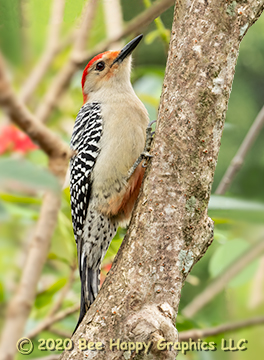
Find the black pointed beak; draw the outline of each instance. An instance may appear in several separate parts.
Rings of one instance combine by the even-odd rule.
[[[121,50],[119,54],[115,60],[113,61],[112,66],[116,63],[121,63],[125,58],[131,54],[131,53],[136,47],[139,43],[143,37],[143,33],[132,40],[127,44]]]

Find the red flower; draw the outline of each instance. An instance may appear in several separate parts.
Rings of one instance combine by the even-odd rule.
[[[13,125],[6,125],[1,127],[0,140],[0,154],[2,154],[6,152],[14,152],[12,151],[20,152],[24,154],[28,152],[29,151],[34,150],[38,148],[31,140],[30,138],[16,127]]]

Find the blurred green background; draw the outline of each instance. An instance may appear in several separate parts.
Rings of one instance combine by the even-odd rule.
[[[213,196],[208,213],[215,220],[215,240],[204,257],[194,268],[183,289],[177,325],[179,331],[195,328],[209,327],[264,314],[264,268],[261,254],[238,275],[227,283],[224,290],[189,320],[181,312],[188,303],[220,275],[244,253],[248,251],[264,238],[264,129],[262,129],[248,154],[242,167],[225,196],[219,197]],[[0,274],[1,328],[4,323],[4,317],[8,303],[17,286],[35,223],[38,218],[44,189],[58,190],[58,183],[47,170],[47,158],[40,150],[35,148],[28,139],[21,140],[21,136],[0,111],[1,118],[0,137]],[[264,102],[264,14],[255,25],[249,30],[241,44],[239,55],[213,187],[213,193]],[[0,0],[0,48],[7,61],[13,85],[18,91],[39,58],[44,48],[52,0]],[[38,294],[25,331],[26,335],[46,318],[72,272],[74,280],[62,303],[62,310],[79,302],[80,285],[76,265],[76,252],[70,216],[69,190],[65,188],[57,228],[53,237],[51,249],[38,285]],[[144,32],[144,40],[135,52],[132,79],[135,90],[148,109],[151,119],[156,119],[166,62],[167,40],[171,26],[173,11],[172,7],[160,16],[163,23],[151,24]],[[218,359],[231,360],[262,359],[264,351],[264,326],[259,326],[213,337],[204,341],[214,341],[219,345],[216,352],[190,351],[185,355],[179,354],[179,359]],[[69,88],[60,100],[48,123],[53,130],[69,143],[71,129],[76,115],[83,102],[80,83],[82,71],[78,71],[72,80]],[[29,108],[33,111],[41,101],[51,82],[69,57],[70,45],[58,54],[30,101]],[[34,358],[54,353],[37,351],[37,341],[41,338],[55,338],[70,335],[77,321],[77,312],[54,324],[52,329],[39,333],[34,340],[36,349],[27,358]],[[63,36],[67,36],[75,26],[84,4],[83,0],[66,1],[62,31]],[[89,44],[89,49],[106,37],[103,3],[100,1]],[[122,0],[123,19],[126,23],[146,8],[148,1],[134,0]],[[248,340],[248,350],[243,352],[222,352],[220,348],[221,338],[238,340],[244,338]],[[111,245],[104,261],[102,281],[109,268],[125,233],[125,229],[120,229]],[[18,354],[16,359],[24,358]]]

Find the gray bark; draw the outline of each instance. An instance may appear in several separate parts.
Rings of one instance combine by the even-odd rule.
[[[160,351],[157,347],[158,342],[164,338],[166,342],[177,342],[177,332],[175,326],[177,311],[184,282],[193,265],[203,256],[213,239],[213,223],[207,214],[207,209],[220,143],[240,43],[248,28],[257,20],[264,8],[264,2],[259,0],[242,1],[210,0],[176,1],[170,46],[154,144],[152,152],[154,156],[148,170],[134,215],[127,234],[117,255],[112,268],[96,300],[73,338],[75,345],[74,350],[63,354],[62,359],[175,359],[176,349]],[[111,351],[110,340],[125,342],[151,342],[152,346],[148,353],[128,351],[124,344],[122,349]],[[83,338],[88,341],[102,342],[105,346],[103,351],[78,350],[78,338]]]

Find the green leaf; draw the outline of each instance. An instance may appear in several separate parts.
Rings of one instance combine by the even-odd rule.
[[[18,65],[22,58],[22,51],[23,45],[21,33],[21,22],[20,5],[19,0],[11,0],[7,1],[1,1],[0,8],[0,46],[1,50],[7,59],[8,59],[14,64]]]
[[[5,298],[4,289],[3,283],[1,281],[0,284],[0,303],[3,303]]]
[[[180,331],[184,331],[189,330],[195,328],[200,328],[199,324],[192,319],[186,318],[181,314],[179,313],[177,317],[177,321],[176,323],[177,329],[180,333]]]
[[[53,295],[57,292],[63,287],[64,287],[67,281],[67,278],[61,278],[44,291],[39,293],[36,298],[35,305],[38,308],[40,308],[47,305],[52,301]]]
[[[9,219],[8,212],[7,212],[5,207],[0,201],[0,221],[7,221]]]
[[[227,241],[217,249],[211,258],[209,264],[209,272],[212,278],[214,278],[223,273],[230,266],[250,248],[249,243],[242,239],[235,239],[230,241]],[[230,279],[229,286],[233,287],[242,285],[251,279],[255,273],[256,269],[257,269],[258,261],[254,261],[243,269],[237,276],[232,279]]]
[[[210,199],[208,209],[211,210],[231,210],[252,211],[264,211],[264,204],[245,200],[241,200],[239,199],[220,196],[214,195],[212,195]]]
[[[240,286],[249,281],[253,278],[257,270],[259,262],[260,261],[256,260],[254,261],[243,269],[240,273],[229,282],[229,287],[236,287]]]
[[[158,30],[152,30],[154,31],[150,31],[146,36],[145,39],[145,43],[148,45],[154,42],[155,39],[160,35],[160,31]]]
[[[40,149],[36,149],[36,150],[28,152],[27,154],[27,158],[30,162],[38,165],[43,167],[47,167],[48,165],[49,159],[47,155]]]
[[[39,167],[24,159],[20,160],[7,158],[2,158],[4,159],[0,159],[0,185],[2,185],[19,182],[36,190],[41,189],[49,189],[57,192],[61,189],[58,181],[56,177],[47,170]]]
[[[24,220],[27,219],[31,220],[35,220],[37,219],[39,215],[39,211],[26,207],[12,203],[5,203],[5,208],[9,215],[20,218]]]
[[[234,221],[228,218],[216,217],[212,217],[212,221],[213,220],[215,225],[226,224],[234,224]]]
[[[212,278],[214,278],[221,274],[225,270],[242,254],[249,248],[249,244],[245,240],[239,239],[233,239],[235,240],[228,241],[217,249],[212,256],[209,263],[209,272]]]
[[[126,233],[126,229],[122,228],[118,228],[117,234],[115,236],[111,242],[107,252],[104,259],[104,264],[107,263],[109,263],[109,258],[113,260],[113,259],[117,253],[120,247],[124,237]]]
[[[35,204],[40,205],[42,201],[40,199],[32,197],[23,196],[11,194],[5,193],[0,193],[0,199],[6,202],[14,203],[27,204]]]
[[[53,253],[49,253],[48,255],[48,259],[51,260],[55,260],[65,263],[65,264],[70,265],[70,263],[66,258],[56,255],[58,254]]]

